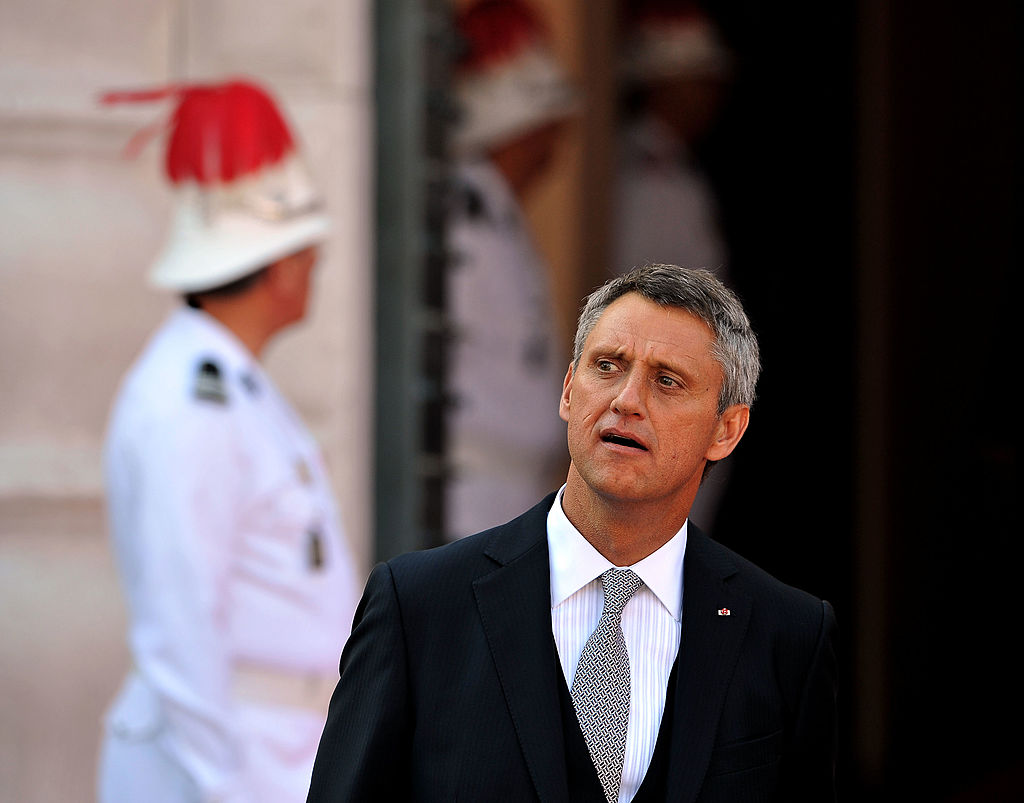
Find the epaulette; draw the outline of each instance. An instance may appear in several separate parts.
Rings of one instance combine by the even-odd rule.
[[[477,220],[489,217],[483,194],[475,187],[471,185],[465,184],[460,187],[460,198],[463,211],[467,218],[471,220]]]
[[[228,404],[228,396],[220,368],[216,362],[206,359],[199,363],[195,376],[195,380],[193,388],[193,394],[197,399],[223,405]]]

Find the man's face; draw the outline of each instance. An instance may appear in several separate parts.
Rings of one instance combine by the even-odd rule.
[[[723,377],[721,368],[710,352],[714,337],[705,323],[682,309],[661,306],[633,292],[617,299],[607,308],[586,340],[578,367],[566,373],[559,413],[568,424],[568,442],[573,469],[592,492],[607,500],[625,503],[663,502],[667,510],[687,512],[698,490],[705,461],[725,457],[738,441],[746,427],[748,409],[738,404],[719,416],[716,409]]]

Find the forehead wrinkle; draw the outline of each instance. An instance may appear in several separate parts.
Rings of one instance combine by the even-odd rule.
[[[689,353],[687,345],[638,334],[630,329],[617,327],[606,334],[602,333],[602,340],[595,341],[591,350],[596,355],[604,355],[619,358],[639,359],[656,369],[669,371],[683,375],[702,374],[700,357]],[[668,353],[663,356],[655,356],[654,351],[660,347]],[[708,356],[711,352],[711,344],[709,340],[705,345],[705,351]]]

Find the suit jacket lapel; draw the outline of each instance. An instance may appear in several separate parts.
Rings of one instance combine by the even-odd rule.
[[[724,699],[747,627],[750,614],[750,597],[739,584],[728,581],[737,572],[732,557],[690,524],[684,566],[682,635],[678,660],[678,672],[668,779],[668,799],[688,803],[696,799],[709,764]]]
[[[486,554],[497,563],[497,569],[475,580],[473,586],[484,629],[524,757],[540,801],[562,801],[568,798],[568,786],[564,758],[557,671],[551,628],[549,563],[546,533],[546,514],[554,497],[549,497],[525,515],[498,530]]]

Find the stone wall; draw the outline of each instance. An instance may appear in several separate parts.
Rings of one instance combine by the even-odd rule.
[[[372,349],[372,115],[370,3],[365,0],[294,0],[286,4],[264,0],[95,0],[86,4],[53,0],[5,0],[0,7],[0,412],[0,664],[0,799],[26,801],[91,800],[99,715],[124,671],[123,618],[104,532],[100,451],[107,413],[119,379],[175,300],[146,287],[145,276],[164,235],[171,198],[161,176],[162,143],[158,137],[134,160],[124,159],[123,148],[136,132],[162,118],[160,105],[102,109],[95,100],[103,89],[159,86],[174,80],[250,75],[272,89],[292,121],[336,223],[316,277],[316,294],[307,323],[283,335],[267,353],[266,367],[298,408],[326,451],[350,540],[365,564],[371,551]]]

